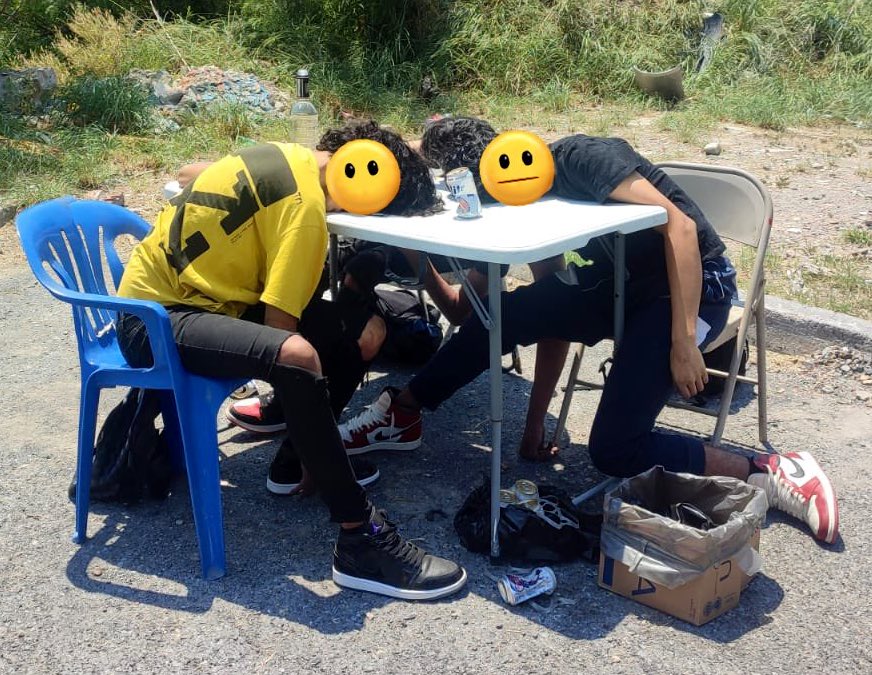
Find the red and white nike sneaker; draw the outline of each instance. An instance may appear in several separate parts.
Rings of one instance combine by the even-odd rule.
[[[393,402],[394,396],[398,393],[397,389],[388,387],[384,390],[376,401],[359,414],[338,427],[348,455],[357,455],[376,450],[392,449],[397,450],[411,450],[421,446],[422,430],[422,417],[420,411],[414,411],[402,408]]]
[[[765,469],[767,473],[754,473],[749,476],[748,482],[763,489],[767,496],[769,505],[804,520],[811,528],[815,537],[827,543],[833,543],[838,536],[839,522],[839,511],[835,492],[828,478],[810,453],[806,452],[797,453],[758,455],[754,461],[760,468]]]

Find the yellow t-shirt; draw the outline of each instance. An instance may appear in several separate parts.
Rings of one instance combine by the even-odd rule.
[[[125,297],[153,300],[165,305],[184,304],[239,318],[247,307],[262,301],[298,318],[311,298],[321,276],[327,249],[325,198],[319,182],[319,171],[312,153],[299,145],[271,143],[246,148],[209,166],[180,195],[172,199],[157,217],[153,228],[132,253],[117,293]]]

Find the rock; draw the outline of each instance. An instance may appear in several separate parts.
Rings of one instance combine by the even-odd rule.
[[[30,68],[18,71],[0,71],[0,106],[17,113],[29,112],[35,109],[41,109],[47,104],[57,86],[57,75],[52,68],[44,67],[42,68]]]
[[[855,395],[856,399],[862,402],[866,402],[867,401],[872,400],[872,393],[864,390],[856,390]]]
[[[17,207],[10,205],[0,205],[0,228],[8,223],[12,222],[17,212]]]
[[[721,154],[722,149],[720,143],[716,141],[704,145],[704,151],[706,155],[712,155],[716,156]]]

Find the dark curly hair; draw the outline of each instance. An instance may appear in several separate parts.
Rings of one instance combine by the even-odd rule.
[[[471,172],[481,200],[487,202],[495,201],[483,187],[479,172],[479,161],[486,147],[498,134],[486,120],[472,117],[450,117],[431,122],[425,129],[422,137],[421,152],[430,165],[440,167],[445,173],[459,167],[467,167]]]
[[[386,146],[394,154],[400,169],[400,188],[398,194],[382,212],[386,214],[407,216],[420,215],[429,215],[443,210],[444,206],[437,192],[427,164],[419,154],[410,149],[401,136],[394,132],[380,127],[378,123],[372,120],[351,123],[340,129],[332,129],[323,134],[315,149],[334,153],[345,144],[353,140],[362,139],[374,140]]]

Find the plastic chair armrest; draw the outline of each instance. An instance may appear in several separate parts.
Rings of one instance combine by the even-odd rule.
[[[179,361],[169,317],[164,306],[155,301],[85,293],[65,288],[54,287],[49,290],[56,297],[73,305],[79,305],[131,314],[140,318],[145,325],[151,346],[155,367],[165,365],[175,369],[181,367]]]

